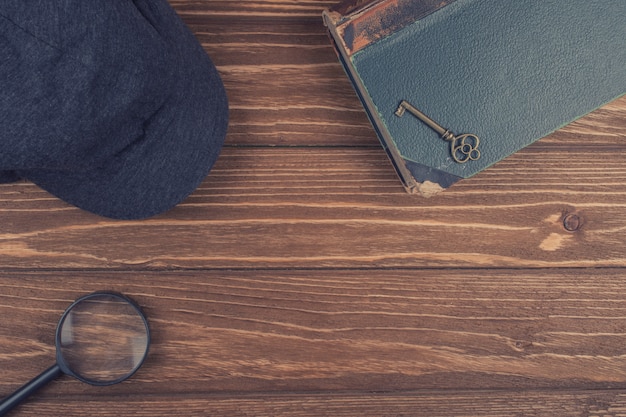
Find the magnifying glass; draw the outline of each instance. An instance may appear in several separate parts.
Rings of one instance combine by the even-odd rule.
[[[64,374],[70,375],[81,381],[98,386],[105,386],[122,382],[134,374],[143,363],[147,355],[150,341],[150,333],[148,323],[139,306],[126,296],[112,292],[97,292],[81,297],[69,306],[60,319],[56,331],[56,363],[31,381],[0,402],[0,417],[4,415],[34,392],[52,380]]]

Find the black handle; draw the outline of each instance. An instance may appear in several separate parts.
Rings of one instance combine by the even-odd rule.
[[[12,409],[37,390],[59,376],[63,373],[58,364],[55,364],[35,378],[4,399],[0,403],[0,417],[4,416]]]

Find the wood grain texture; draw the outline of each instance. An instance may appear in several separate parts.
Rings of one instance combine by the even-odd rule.
[[[196,34],[222,74],[230,99],[231,119],[226,145],[213,171],[194,194],[171,212],[145,221],[111,221],[73,208],[27,182],[0,185],[0,398],[52,363],[55,324],[68,303],[81,295],[105,288],[133,296],[145,309],[154,333],[147,363],[132,379],[114,387],[96,388],[65,377],[55,382],[15,411],[14,415],[287,416],[617,416],[626,414],[626,172],[626,97],[618,99],[439,195],[430,199],[405,194],[335,55],[321,21],[321,11],[336,1],[246,1],[176,0],[171,2]]]
[[[363,110],[332,48],[321,18],[322,9],[332,6],[335,1],[315,2],[206,2],[172,1],[174,5],[193,30],[218,67],[224,79],[230,101],[231,118],[227,143],[241,145],[275,145],[294,146],[336,145],[354,146],[363,145],[378,146],[378,142]]]
[[[515,416],[560,417],[614,417],[623,416],[626,409],[626,395],[613,391],[572,391],[564,390],[555,392],[535,391],[507,392],[489,391],[406,393],[374,393],[366,396],[347,393],[338,395],[326,394],[267,395],[243,396],[234,399],[232,395],[190,395],[183,397],[149,397],[143,400],[120,397],[101,399],[90,397],[73,397],[63,400],[51,399],[42,404],[26,404],[20,411],[21,416],[53,415],[59,408],[68,407],[67,417],[90,415],[112,416],[129,415],[164,415],[191,416],[290,416],[297,417],[385,416],[474,417],[478,416],[493,417]]]
[[[133,392],[150,395],[233,392],[405,391],[418,389],[463,390],[470,388],[483,390],[548,389],[626,389],[626,282],[620,269],[517,270],[514,275],[508,270],[404,270],[375,271],[361,270],[244,271],[62,272],[3,273],[0,277],[0,316],[12,318],[0,328],[3,376],[0,389],[6,392],[53,361],[55,324],[66,306],[83,293],[103,289],[125,292],[142,306],[149,318],[153,336],[150,357],[139,373],[128,384],[107,388],[108,393],[122,394],[132,387]],[[54,392],[72,395],[101,391],[68,379],[55,384]]]
[[[536,145],[523,151],[434,198],[425,199],[405,194],[381,149],[332,148],[294,149],[226,148],[211,175],[195,194],[172,212],[147,221],[135,222],[108,221],[79,211],[50,196],[31,184],[18,184],[0,187],[0,208],[4,221],[0,235],[0,253],[6,268],[56,267],[105,268],[147,267],[152,268],[329,267],[592,267],[625,266],[626,174],[621,153],[579,150],[563,151],[550,144]],[[570,231],[563,223],[568,216],[576,216],[579,224]],[[171,246],[172,236],[181,237]]]

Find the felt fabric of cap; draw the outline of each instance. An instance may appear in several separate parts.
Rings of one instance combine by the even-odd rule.
[[[0,183],[25,178],[67,202],[102,216],[121,219],[136,219],[149,217],[170,209],[191,194],[206,176],[217,158],[226,134],[228,115],[228,106],[223,84],[215,67],[196,39],[165,0],[0,0]]]

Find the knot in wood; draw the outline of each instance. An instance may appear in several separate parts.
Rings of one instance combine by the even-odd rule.
[[[564,217],[563,223],[564,227],[567,231],[573,232],[579,230],[581,226],[581,220],[579,216],[575,214],[569,214]]]

